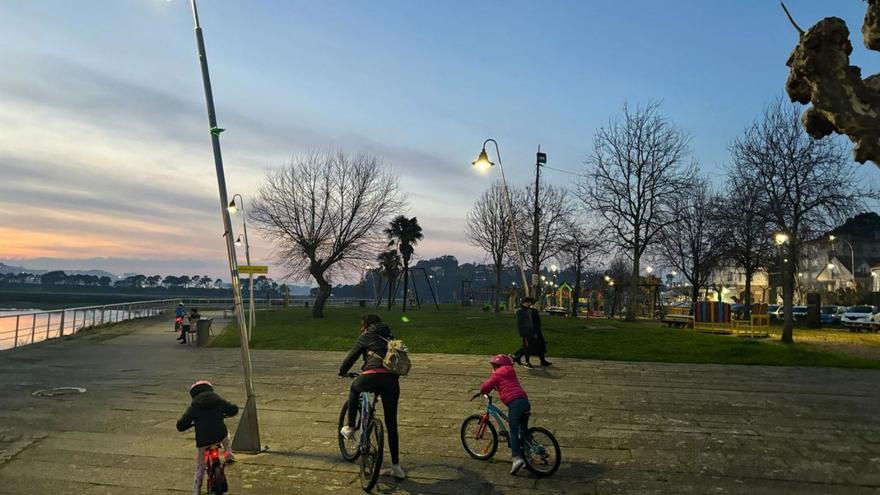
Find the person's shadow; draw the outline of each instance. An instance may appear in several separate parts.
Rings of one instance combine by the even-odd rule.
[[[381,477],[373,492],[385,494],[397,493],[401,491],[412,494],[461,494],[504,495],[509,487],[498,486],[482,473],[465,467],[437,464],[431,465],[417,465],[420,470],[433,468],[439,471],[456,470],[456,477],[430,481],[422,481],[410,478],[400,481],[387,477]],[[564,486],[567,493],[576,493],[575,489],[586,490],[585,484],[590,484],[608,470],[602,465],[578,462],[566,462],[564,460],[559,470],[548,478],[540,478],[524,468],[516,478],[527,483],[529,488],[540,488],[543,480],[553,480],[554,486]],[[509,467],[508,463],[495,462],[487,469],[499,469],[499,475],[504,475]],[[526,486],[516,488],[516,490],[523,490]]]

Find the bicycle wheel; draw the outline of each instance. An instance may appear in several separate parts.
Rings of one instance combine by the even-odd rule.
[[[337,429],[338,442],[341,454],[344,459],[349,462],[354,462],[360,456],[360,452],[358,448],[358,432],[360,424],[359,410],[356,410],[357,417],[355,431],[351,439],[347,440],[340,433],[341,428],[346,425],[348,401],[346,401],[343,405],[339,418]]]
[[[361,481],[363,490],[367,492],[371,491],[378,481],[382,464],[384,452],[384,429],[380,420],[373,420],[366,430],[366,437],[361,458]]]
[[[523,442],[524,459],[526,467],[539,477],[549,476],[556,472],[560,465],[561,461],[561,453],[559,445],[552,433],[545,429],[540,427],[533,427],[528,429]]]
[[[479,460],[488,460],[496,453],[499,441],[497,432],[494,426],[486,415],[472,415],[464,420],[461,427],[460,436],[462,444],[466,452],[472,457]]]
[[[212,475],[213,480],[211,489],[209,490],[209,494],[214,495],[221,495],[228,490],[225,475],[222,466],[218,463],[213,466],[212,470],[213,476]]]

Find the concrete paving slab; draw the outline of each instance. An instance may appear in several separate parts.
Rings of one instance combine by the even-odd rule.
[[[510,453],[504,443],[492,461],[469,459],[459,443],[459,426],[466,416],[481,411],[481,404],[466,400],[490,369],[480,356],[415,354],[413,374],[401,381],[400,423],[402,460],[411,475],[408,481],[382,479],[375,493],[400,494],[517,494],[521,493],[610,494],[633,493],[880,494],[880,370],[866,370],[608,362],[557,359],[547,370],[517,369],[533,403],[533,423],[553,430],[562,448],[563,464],[554,476],[540,480],[529,474],[508,475]],[[245,400],[238,350],[177,346],[169,319],[138,321],[0,353],[0,492],[7,494],[58,493],[111,494],[192,492],[193,433],[176,433],[175,421],[189,402],[187,388],[194,379],[211,378],[220,394],[241,405]],[[239,462],[229,467],[232,493],[273,494],[360,493],[356,466],[340,459],[335,439],[336,419],[350,382],[335,377],[342,352],[254,351],[253,356],[262,442],[269,450],[257,455],[239,455]],[[86,394],[35,398],[32,391],[55,386],[87,387]],[[227,423],[234,433],[237,417]]]

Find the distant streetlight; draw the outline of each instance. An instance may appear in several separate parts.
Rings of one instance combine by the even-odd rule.
[[[781,246],[789,241],[789,237],[787,233],[780,231],[775,233],[774,238],[777,245]]]
[[[646,267],[646,271],[649,275],[650,274],[653,272],[653,268],[651,266],[647,266],[649,267]]]
[[[606,275],[605,274],[604,279],[606,282],[610,282],[611,280],[610,276]]]
[[[246,215],[244,210],[243,197],[239,194],[234,194],[227,208],[230,213],[242,212],[242,218],[246,259],[247,264],[251,266],[251,261],[249,253],[249,245],[246,224]],[[249,273],[249,310],[248,333],[248,340],[251,341],[255,322],[254,287],[253,273]],[[241,235],[236,241],[236,246],[241,246]],[[236,203],[235,199],[237,196],[240,203]]]
[[[551,271],[554,272],[558,271],[558,266],[556,264],[552,264],[550,268]]]
[[[486,146],[490,141],[495,145],[499,168],[501,172],[504,195],[507,208],[514,234],[513,236],[517,257],[522,278],[525,295],[529,297],[529,285],[524,268],[524,264],[517,234],[516,216],[514,215],[500,153],[500,149],[496,140],[489,138],[484,141],[481,151],[477,159],[471,163],[478,170],[487,172],[494,164],[489,158],[486,150]]]
[[[854,250],[851,243],[845,239],[840,239],[847,244],[851,251],[851,269],[852,283],[852,287],[854,290],[856,286],[855,277]],[[830,235],[829,240],[833,243],[838,239],[836,235]]]

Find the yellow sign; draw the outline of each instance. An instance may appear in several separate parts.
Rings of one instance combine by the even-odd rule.
[[[239,265],[238,269],[239,273],[248,274],[268,274],[268,265]]]

